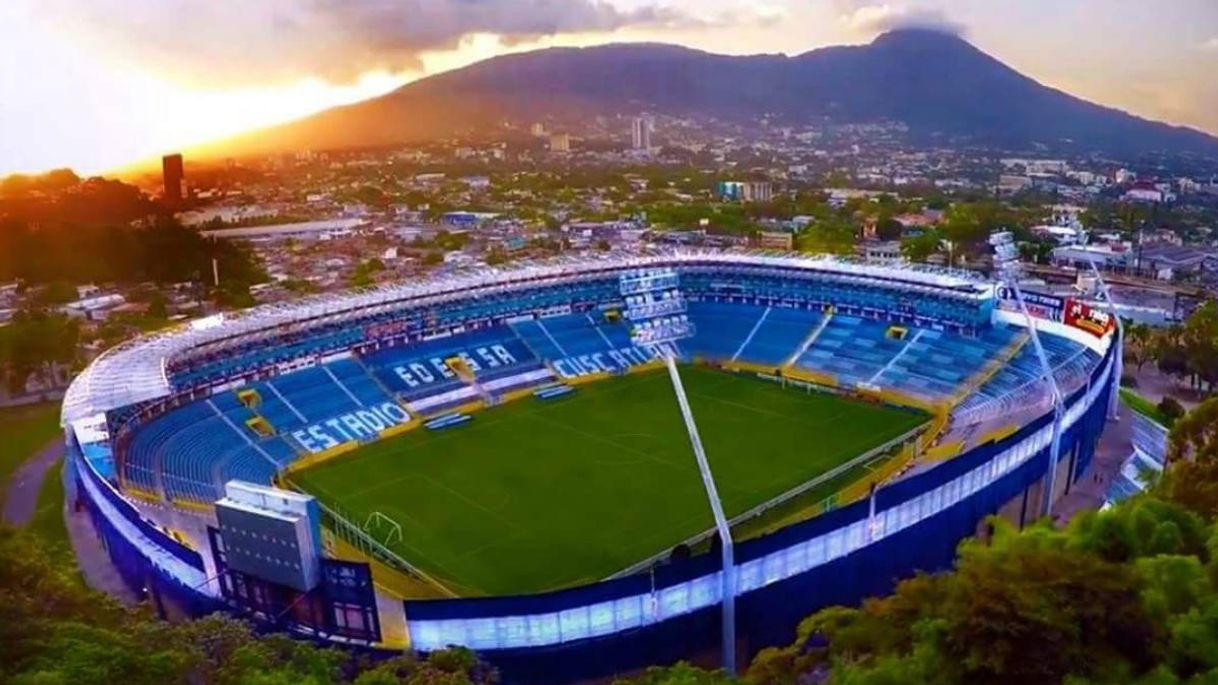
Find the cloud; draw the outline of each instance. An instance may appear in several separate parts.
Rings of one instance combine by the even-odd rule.
[[[1204,50],[1212,52],[1218,52],[1218,36],[1215,36],[1202,44],[1201,47]]]
[[[509,44],[569,33],[603,33],[629,27],[684,27],[706,25],[703,21],[661,4],[646,4],[623,10],[608,0],[45,0],[37,5],[47,19],[67,28],[105,54],[117,55],[167,72],[180,79],[229,85],[315,76],[346,83],[366,72],[380,70],[395,72],[420,68],[420,53],[453,49],[474,34],[494,34]]]
[[[894,30],[905,29],[917,29],[934,31],[962,37],[966,29],[962,24],[951,19],[940,9],[925,7],[912,8],[907,5],[889,3],[877,4],[863,0],[840,0],[839,4],[842,8],[841,21],[854,32],[870,36]]]

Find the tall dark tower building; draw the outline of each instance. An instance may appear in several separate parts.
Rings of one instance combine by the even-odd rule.
[[[183,197],[182,188],[182,183],[184,175],[183,166],[183,159],[181,154],[164,155],[162,161],[163,171],[164,199],[168,202],[175,204],[181,202]]]

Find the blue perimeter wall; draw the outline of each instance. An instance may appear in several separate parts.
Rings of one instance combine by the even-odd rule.
[[[1049,460],[1051,412],[999,442],[988,444],[878,491],[874,520],[865,500],[737,546],[737,629],[739,653],[749,658],[763,647],[790,643],[799,621],[822,607],[858,604],[865,598],[890,592],[898,580],[925,571],[950,569],[959,542],[976,533],[980,522],[1045,478]],[[408,601],[404,604],[413,646],[422,651],[460,643],[475,649],[501,670],[504,682],[543,685],[622,673],[650,664],[718,654],[720,631],[719,560],[712,553],[634,576],[564,591],[532,596]],[[91,468],[69,436],[71,492],[90,513],[96,530],[124,581],[135,591],[171,601],[197,616],[227,607],[207,592],[202,558],[150,524]],[[1060,461],[1072,463],[1070,480],[1077,480],[1089,465],[1105,423],[1109,399],[1117,380],[1112,373],[1114,356],[1121,348],[1116,338],[1086,386],[1069,396],[1060,452]]]

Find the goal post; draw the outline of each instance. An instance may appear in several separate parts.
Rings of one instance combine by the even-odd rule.
[[[378,510],[371,513],[364,524],[364,531],[376,539],[384,530],[384,537],[379,541],[385,545],[390,545],[403,540],[402,528],[398,522],[391,517]]]

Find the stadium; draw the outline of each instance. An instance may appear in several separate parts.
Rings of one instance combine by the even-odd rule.
[[[685,658],[715,659],[726,619],[735,629],[731,652],[746,658],[766,646],[789,642],[800,619],[824,605],[857,603],[916,573],[949,567],[957,544],[995,513],[1023,525],[1049,511],[1090,464],[1120,376],[1119,333],[1109,315],[1083,302],[1010,289],[965,271],[789,255],[677,252],[641,257],[589,257],[464,273],[200,319],[104,352],[74,380],[62,404],[74,503],[87,511],[122,580],[167,616],[226,610],[305,637],[365,649],[426,651],[456,644],[477,649],[512,682],[567,682]],[[708,463],[732,543],[725,555],[696,455]]]

